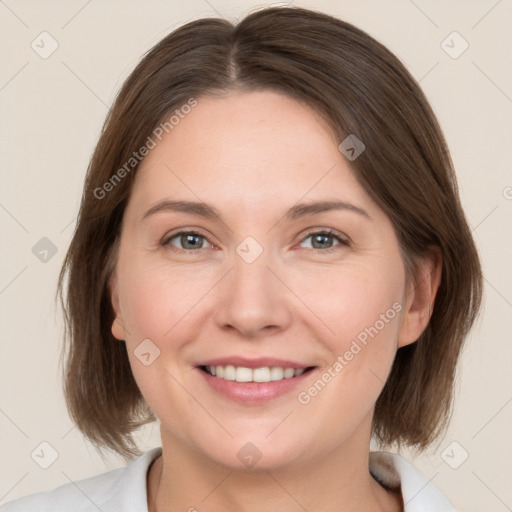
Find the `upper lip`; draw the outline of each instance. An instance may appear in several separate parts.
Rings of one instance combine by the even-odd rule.
[[[305,364],[294,361],[269,357],[249,359],[245,357],[234,356],[230,357],[225,357],[206,360],[197,364],[197,366],[223,366],[232,365],[238,367],[254,368],[275,367],[301,369],[305,369],[314,365]]]

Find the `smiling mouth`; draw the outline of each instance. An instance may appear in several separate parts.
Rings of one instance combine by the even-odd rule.
[[[241,366],[227,365],[207,365],[198,367],[206,373],[217,378],[229,381],[234,381],[244,383],[264,383],[291,379],[297,377],[314,369],[315,367],[298,368],[282,367],[272,367],[250,368]]]

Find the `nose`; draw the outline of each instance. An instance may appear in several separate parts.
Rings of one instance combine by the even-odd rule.
[[[236,253],[233,267],[219,285],[217,292],[217,302],[214,315],[214,321],[220,329],[235,331],[244,338],[254,340],[286,329],[291,323],[293,294],[279,275],[278,266],[269,261],[264,251],[256,260],[250,263]]]

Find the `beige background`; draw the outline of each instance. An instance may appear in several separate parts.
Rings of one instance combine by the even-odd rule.
[[[3,245],[0,273],[1,348],[0,373],[0,504],[29,493],[50,488],[122,465],[124,461],[113,457],[104,463],[69,420],[63,401],[58,363],[62,334],[62,321],[53,301],[58,271],[73,231],[86,166],[108,108],[121,84],[145,51],[180,24],[201,17],[223,17],[233,20],[264,4],[247,1],[214,0],[166,1],[26,1],[0,0],[0,32],[2,36],[0,82],[2,185],[0,192],[0,217]],[[324,1],[293,2],[338,16],[369,32],[395,52],[422,85],[444,129],[459,177],[462,201],[483,259],[486,282],[485,310],[464,354],[460,371],[457,404],[449,431],[436,448],[412,462],[462,510],[496,512],[512,510],[512,436],[512,346],[511,339],[512,317],[512,185],[510,144],[512,133],[512,76],[510,54],[512,43],[512,4],[510,0],[436,1],[417,0],[369,1]],[[456,59],[447,54],[440,43],[455,30],[468,42],[469,48]],[[43,469],[30,457],[43,441],[49,442],[59,456],[48,469]],[[44,30],[58,42],[57,50],[44,60],[30,46]],[[31,250],[45,236],[57,246],[57,253],[42,263]],[[146,449],[159,444],[157,424],[141,433],[141,445]],[[462,48],[463,42],[455,37],[451,53]]]

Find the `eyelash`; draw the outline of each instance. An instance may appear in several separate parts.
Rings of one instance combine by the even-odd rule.
[[[321,253],[330,253],[334,252],[341,247],[346,247],[350,245],[348,240],[335,232],[334,230],[328,229],[324,229],[326,230],[312,231],[305,235],[300,242],[300,244],[313,235],[321,235],[335,238],[340,244],[326,249],[309,248],[307,249]],[[162,240],[161,245],[165,247],[171,245],[170,241],[181,235],[193,235],[208,240],[205,235],[197,231],[190,230],[188,231],[180,231],[171,235],[172,236],[167,237]],[[197,252],[202,249],[194,249],[188,250],[173,246],[172,249],[182,253],[192,253]]]

